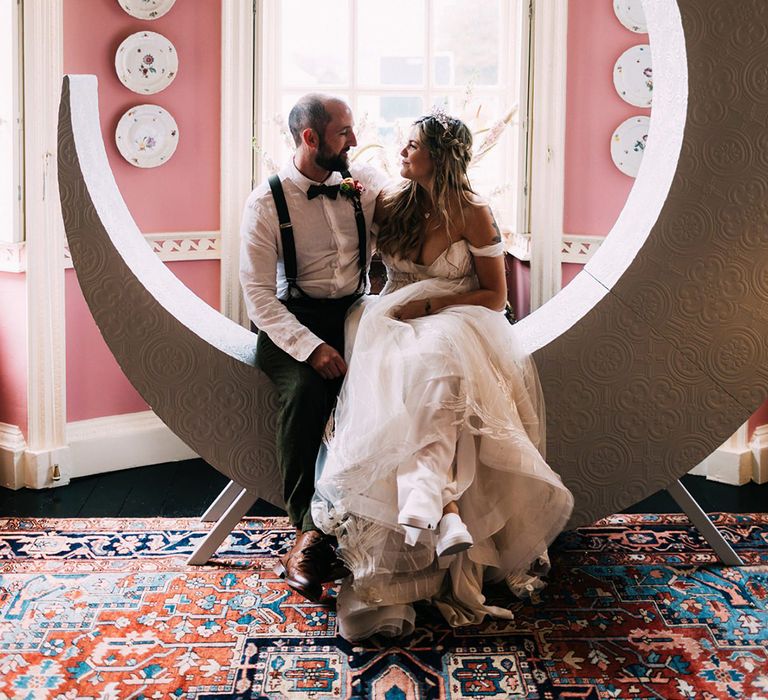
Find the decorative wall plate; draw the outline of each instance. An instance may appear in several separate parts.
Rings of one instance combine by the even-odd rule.
[[[650,107],[652,102],[653,80],[650,45],[646,44],[634,46],[626,50],[619,58],[614,66],[613,79],[615,88],[619,95],[628,103],[640,107]]]
[[[116,145],[122,156],[132,165],[143,168],[152,168],[163,164],[172,156],[176,149],[179,137],[178,127],[172,116],[164,109],[156,105],[145,104],[131,108],[119,120],[116,130]]]
[[[647,33],[647,25],[641,0],[614,0],[614,11],[617,17],[624,27],[632,31],[638,33]]]
[[[174,46],[166,37],[154,32],[137,32],[127,37],[120,45],[115,56],[115,69],[119,79],[128,89],[141,94],[154,94],[166,88],[175,79],[178,69],[178,57]]]
[[[176,0],[118,0],[123,10],[132,16],[144,20],[154,20],[164,15],[171,9]]]
[[[647,141],[650,123],[650,118],[646,116],[638,116],[627,119],[614,132],[611,141],[611,156],[616,167],[625,174],[631,177],[636,177],[642,160]]]

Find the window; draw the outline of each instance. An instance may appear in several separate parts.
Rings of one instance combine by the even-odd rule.
[[[15,0],[4,0],[0,5],[0,243],[11,243],[23,240],[23,213],[22,190],[23,172],[22,123],[21,62],[21,5]]]
[[[438,105],[466,121],[475,134],[475,164],[469,174],[475,190],[490,200],[500,222],[516,231],[525,230],[525,174],[528,56],[528,0],[391,0],[385,3],[366,0],[267,0],[262,3],[261,61],[262,75],[258,77],[258,179],[287,159],[293,145],[286,124],[288,112],[299,96],[310,91],[330,92],[348,101],[356,117],[358,146],[355,158],[372,163],[396,175],[398,153],[412,121]]]

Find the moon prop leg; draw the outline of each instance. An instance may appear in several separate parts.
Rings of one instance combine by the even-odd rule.
[[[659,0],[646,5],[654,68],[654,103],[651,130],[639,176],[613,232],[587,267],[561,294],[518,325],[539,367],[548,411],[548,459],[577,497],[571,528],[621,510],[670,485],[720,445],[752,414],[768,394],[768,130],[768,53],[762,49],[768,36],[768,4],[761,0]],[[60,116],[59,177],[65,226],[81,288],[99,327],[127,377],[167,425],[203,457],[232,480],[277,505],[282,504],[274,455],[275,392],[265,376],[253,367],[253,337],[205,305],[168,272],[146,246],[117,189],[105,155],[99,128],[95,77],[65,77]]]

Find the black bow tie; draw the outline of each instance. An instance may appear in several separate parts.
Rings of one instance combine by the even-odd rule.
[[[324,195],[336,200],[339,190],[339,185],[313,185],[315,184],[309,186],[307,193],[308,200],[311,200],[319,195]]]

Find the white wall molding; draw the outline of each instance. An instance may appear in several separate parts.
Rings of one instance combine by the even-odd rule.
[[[173,433],[151,410],[136,413],[104,417],[68,423],[66,427],[66,434],[71,456],[69,478],[74,478],[128,468],[196,458],[196,454]]]
[[[36,117],[25,122],[25,193],[27,298],[28,320],[27,330],[28,362],[28,442],[25,483],[36,488],[52,484],[49,460],[57,460],[59,452],[66,449],[65,334],[63,241],[64,237],[59,200],[56,162],[58,109],[63,71],[63,0],[24,3],[24,113]]]
[[[221,235],[219,231],[195,231],[193,232],[178,232],[145,234],[145,238],[152,246],[154,252],[164,261],[221,259]]]
[[[753,463],[752,480],[759,484],[768,483],[768,425],[762,425],[757,427],[753,434],[750,446],[753,457]]]
[[[596,253],[603,241],[605,237],[586,235],[576,235],[564,234],[562,238],[561,257],[561,262],[586,264],[592,256]]]
[[[26,448],[26,441],[21,429],[17,426],[4,423],[0,423],[0,486],[11,489],[17,489],[23,486],[23,459]]]
[[[221,232],[221,312],[240,324],[247,325],[247,318],[239,281],[239,230],[244,202],[252,189],[254,69],[254,41],[255,3],[238,0],[222,0],[221,158],[220,228]]]
[[[21,430],[18,426],[0,423],[0,486],[15,490],[25,487],[39,489],[68,483],[68,476],[70,469],[70,456],[69,447],[63,446],[46,450],[32,450],[27,443]]]
[[[144,237],[162,261],[217,260],[221,258],[221,235],[219,231],[190,231],[188,232],[169,232],[144,234]],[[26,244],[22,243],[0,244],[0,272],[26,272]],[[64,246],[63,263],[66,270],[73,267],[68,242],[64,238]]]
[[[565,154],[568,0],[533,0],[533,53],[531,175],[530,206],[531,256],[531,309],[535,310],[555,295],[561,289],[561,254],[563,226]]]
[[[166,261],[215,260],[221,258],[221,234],[217,231],[194,231],[190,232],[169,232],[144,234],[144,238],[161,260]],[[65,241],[65,267],[72,268],[72,262],[67,243]]]
[[[597,236],[564,234],[561,239],[560,258],[560,263],[575,263],[586,264],[597,251],[605,238]],[[531,261],[532,238],[531,234],[504,231],[503,235],[505,239],[506,252],[522,261]]]
[[[26,246],[24,242],[8,243],[0,242],[0,272],[8,272],[17,273],[26,271]]]
[[[71,452],[68,446],[60,446],[47,449],[34,450],[28,447],[24,454],[24,473],[22,486],[33,489],[40,489],[66,485],[70,482],[72,465],[71,458]]]

